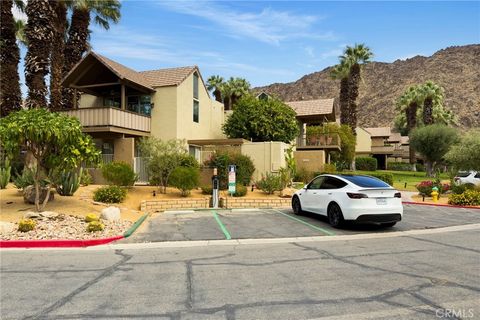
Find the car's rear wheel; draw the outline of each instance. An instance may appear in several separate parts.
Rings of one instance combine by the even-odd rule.
[[[298,196],[294,196],[292,200],[292,208],[295,215],[301,215],[303,213],[300,200]]]
[[[330,204],[327,211],[328,217],[329,222],[331,226],[336,228],[341,227],[344,223],[344,219],[343,214],[340,208],[337,203],[333,203],[331,204]]]
[[[381,226],[384,227],[389,228],[394,226],[394,224],[395,226],[397,222],[391,222],[389,223],[382,223]]]

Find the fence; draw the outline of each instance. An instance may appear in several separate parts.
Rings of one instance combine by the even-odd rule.
[[[137,183],[144,184],[148,184],[149,182],[149,176],[145,158],[141,157],[134,157],[134,172],[139,175],[137,176],[139,177]]]

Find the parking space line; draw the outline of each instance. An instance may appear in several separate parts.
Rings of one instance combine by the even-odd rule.
[[[312,228],[318,231],[320,231],[330,236],[332,236],[336,235],[334,232],[327,230],[309,223],[303,220],[292,216],[276,209],[272,209],[272,210],[281,214],[295,221],[299,222]]]
[[[224,234],[226,239],[229,240],[231,240],[231,236],[229,232],[228,231],[225,226],[220,219],[217,213],[217,212],[212,210],[212,212],[217,223]]]

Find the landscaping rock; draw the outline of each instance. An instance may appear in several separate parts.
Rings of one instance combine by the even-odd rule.
[[[288,187],[284,189],[280,192],[280,196],[283,197],[287,198],[291,198],[297,190],[293,188],[288,188]]]
[[[117,207],[111,206],[104,209],[102,209],[100,218],[104,220],[111,221],[120,220],[121,218],[120,213],[121,213],[119,208]]]
[[[23,191],[24,202],[28,204],[34,204],[35,202],[35,196],[36,194],[34,186],[27,186]],[[44,187],[40,188],[40,200],[41,204],[43,202],[45,198],[47,193],[48,187]],[[54,193],[50,191],[49,200],[50,201],[54,200]]]
[[[59,213],[51,211],[44,211],[39,213],[40,217],[42,217],[50,219],[54,219],[58,218],[59,214]]]
[[[12,232],[16,229],[16,225],[13,223],[0,221],[0,234],[7,234]]]
[[[23,217],[25,219],[36,219],[40,218],[40,212],[28,211],[30,212],[25,213]]]

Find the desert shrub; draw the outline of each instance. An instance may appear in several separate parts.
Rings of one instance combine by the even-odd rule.
[[[450,185],[445,183],[446,184],[443,184],[438,181],[435,182],[430,180],[425,180],[416,185],[416,187],[420,194],[424,195],[429,196],[431,195],[432,189],[433,187],[437,187],[440,194],[444,193],[450,189]]]
[[[267,172],[265,176],[262,175],[262,179],[256,182],[256,184],[257,188],[263,191],[268,194],[272,194],[276,191],[278,191],[282,190],[281,179],[280,175],[272,173]]]
[[[110,183],[117,186],[133,186],[136,181],[138,177],[133,170],[130,165],[124,162],[118,162],[114,161],[114,162],[109,163],[102,166],[102,174],[105,179]]]
[[[90,185],[93,181],[93,179],[91,175],[88,170],[89,169],[84,169],[81,174],[80,177],[80,184],[84,186],[86,186]]]
[[[372,157],[357,157],[355,160],[355,167],[357,170],[370,171],[376,171],[377,169],[377,159]]]
[[[300,167],[302,168],[297,169],[296,176],[295,174],[294,181],[296,182],[300,182],[307,183],[312,180],[315,176],[315,173],[306,169],[307,168]]]
[[[33,172],[30,168],[25,167],[21,175],[18,175],[18,174],[14,177],[13,182],[16,188],[21,189],[23,189],[28,186],[34,184]],[[44,186],[44,184],[41,185]]]
[[[202,194],[207,195],[212,195],[213,191],[213,189],[211,185],[203,185],[205,186],[201,186]]]
[[[89,213],[91,214],[87,214],[85,218],[85,222],[99,221],[99,216],[94,213]]]
[[[26,232],[30,231],[34,229],[36,225],[36,223],[34,220],[30,219],[23,219],[19,221],[18,226],[18,230],[21,232]]]
[[[8,161],[5,161],[5,162],[4,166],[0,167],[0,189],[5,189],[10,180],[11,174],[11,167]]]
[[[68,171],[63,171],[58,174],[55,178],[55,185],[57,193],[62,196],[72,196],[77,191],[80,186],[80,178],[82,174],[83,170],[81,169],[77,174],[76,170]]]
[[[452,194],[449,196],[448,203],[453,205],[472,206],[476,206],[480,205],[480,191],[476,190],[467,190],[461,194]]]
[[[114,185],[110,186],[107,186],[99,188],[94,192],[94,197],[93,197],[95,201],[106,203],[117,203],[121,202],[125,199],[126,195],[126,190],[118,186]]]
[[[423,164],[417,163],[416,166],[416,170],[419,172],[425,172],[425,165]]]
[[[378,172],[374,173],[369,173],[369,175],[377,178],[387,183],[392,186],[393,186],[393,183],[394,179],[393,174],[389,173],[383,173]]]
[[[169,176],[169,181],[170,185],[180,190],[183,197],[189,196],[191,190],[197,187],[199,182],[199,172],[198,168],[190,167],[178,167],[174,169],[170,177]]]
[[[246,195],[247,193],[247,187],[241,184],[237,184],[235,193],[232,194],[233,197],[242,197]]]
[[[180,156],[179,159],[180,166],[185,167],[199,168],[199,164],[195,157],[189,154],[184,154]]]
[[[455,185],[457,184],[452,184],[451,191],[452,189],[452,193],[457,194],[461,194],[465,192],[467,190],[471,190],[475,189],[475,185],[470,183],[465,183],[467,184]]]
[[[290,185],[291,183],[291,179],[290,170],[287,168],[280,168],[279,172],[277,173],[280,175],[281,181],[281,188],[283,189]]]
[[[88,223],[87,228],[86,228],[88,232],[96,232],[104,230],[104,224],[103,224],[99,221],[92,221]]]
[[[236,182],[240,184],[246,185],[250,184],[255,168],[254,164],[250,157],[238,153],[218,152],[213,155],[210,159],[205,162],[205,165],[214,168],[215,166],[218,170],[218,176],[220,185],[220,189],[224,190],[228,188],[228,165],[236,165]]]
[[[402,162],[388,162],[387,165],[388,170],[401,171],[412,171],[412,166],[410,163]]]
[[[324,163],[323,171],[326,173],[335,173],[337,169],[336,170],[336,165],[334,164],[330,164],[326,163],[325,165]]]

